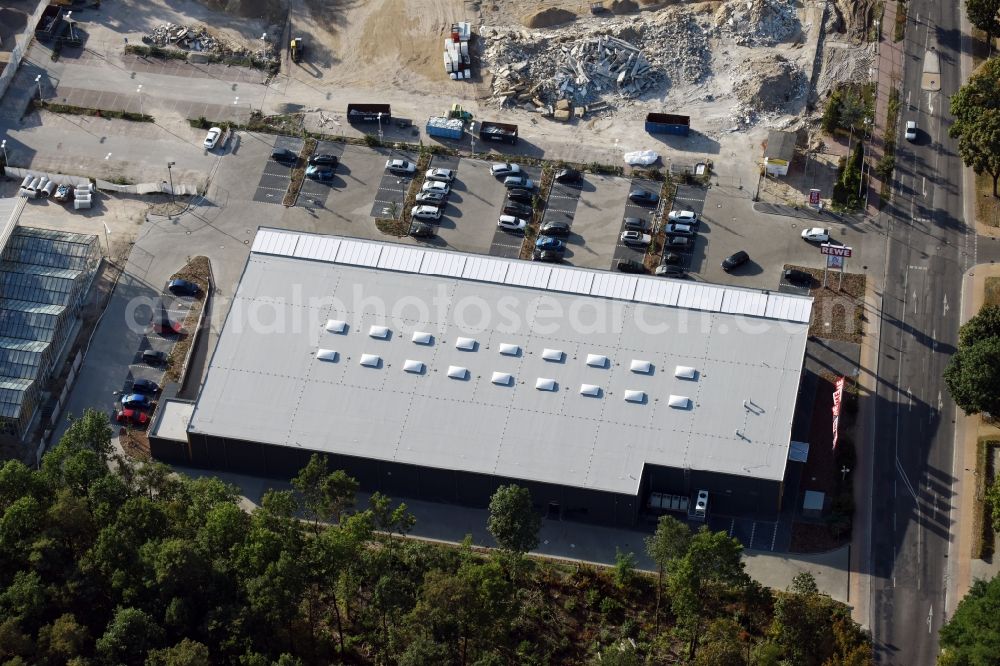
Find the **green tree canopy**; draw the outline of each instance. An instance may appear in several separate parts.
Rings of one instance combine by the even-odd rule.
[[[944,378],[953,399],[968,415],[986,412],[993,414],[1000,414],[1000,337],[993,337],[979,340],[968,346],[961,345],[951,359],[944,372]]]
[[[977,28],[987,33],[988,40],[992,40],[1000,31],[1000,0],[966,0],[965,5],[968,18],[970,22]]]
[[[959,151],[964,163],[979,174],[987,173],[993,177],[993,196],[1000,196],[998,185],[1000,178],[1000,106],[1000,58],[991,58],[985,62],[951,98],[950,109],[955,121],[949,129],[949,135],[959,140]]]
[[[534,510],[530,492],[525,488],[512,484],[498,488],[492,497],[489,506],[488,530],[502,549],[515,554],[521,555],[530,551],[538,546],[538,535],[541,525],[541,516]]]
[[[959,603],[952,616],[940,631],[941,655],[939,659],[940,664],[951,666],[985,666],[997,663],[1000,650],[1000,576],[996,576],[988,582],[979,580],[974,583],[968,593]]]

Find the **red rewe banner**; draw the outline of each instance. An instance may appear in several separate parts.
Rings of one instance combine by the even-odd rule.
[[[833,438],[832,448],[835,449],[838,441],[838,434],[839,418],[841,409],[842,399],[845,382],[845,378],[840,376],[835,383],[835,389],[833,393],[833,399],[832,416],[833,414],[832,429]]]

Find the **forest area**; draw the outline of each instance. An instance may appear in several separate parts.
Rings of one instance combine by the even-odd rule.
[[[428,543],[405,536],[415,522],[404,506],[376,493],[363,509],[356,504],[357,483],[316,455],[293,481],[293,491],[270,491],[252,513],[241,508],[237,489],[212,477],[188,478],[161,464],[124,460],[115,455],[107,416],[91,411],[76,419],[36,471],[14,460],[0,466],[0,664],[270,665],[319,664],[475,665],[590,664],[869,664],[872,658],[869,635],[851,620],[848,608],[818,592],[810,575],[798,575],[786,591],[773,591],[754,582],[744,571],[739,543],[722,532],[692,531],[683,523],[667,517],[647,539],[647,548],[658,569],[655,575],[635,570],[633,554],[621,553],[614,568],[550,561],[526,555],[536,544],[540,520],[525,489],[506,485],[493,496],[488,526],[500,547],[488,550]]]

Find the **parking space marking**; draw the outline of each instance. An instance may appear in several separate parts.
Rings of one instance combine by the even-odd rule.
[[[339,161],[337,166],[333,168],[334,175],[331,180],[322,181],[309,178],[304,179],[296,205],[306,208],[325,208],[328,197],[332,189],[345,186],[347,184],[339,174],[343,168]],[[333,155],[339,159],[343,157],[344,144],[328,141],[319,141],[312,155]]]
[[[502,230],[496,227],[489,251],[489,255],[505,258],[519,258],[523,243],[523,235]],[[522,171],[525,175],[536,183],[536,189],[541,175],[541,168],[529,166],[521,166]],[[505,194],[499,210],[495,212],[498,219],[504,208],[511,201]],[[493,221],[494,227],[497,222]]]
[[[642,264],[649,247],[626,245],[620,241],[620,234],[625,231],[624,218],[633,217],[644,219],[647,223],[647,229],[645,233],[653,234],[656,216],[663,202],[658,201],[656,205],[640,205],[627,198],[623,218],[619,223],[619,239],[616,243],[611,268],[613,269],[622,261],[632,261]],[[632,177],[629,191],[644,190],[658,195],[661,190],[661,183],[651,180]]]
[[[690,210],[694,212],[701,218],[704,208],[704,203],[707,190],[702,187],[684,184],[678,184],[675,195],[668,210]],[[694,253],[694,246],[700,234],[696,233],[692,238],[692,242],[687,249],[678,251],[666,247],[664,252],[671,252],[680,256],[680,260],[673,263],[691,273],[691,264]],[[667,215],[669,211],[665,208],[663,223],[668,224]],[[685,202],[683,206],[676,205],[678,201]]]
[[[291,166],[282,164],[268,157],[264,165],[252,200],[261,203],[282,203],[286,192],[290,184]],[[299,137],[279,136],[275,137],[274,149],[285,148],[299,155],[303,145],[303,140]]]
[[[405,201],[408,190],[413,179],[417,174],[413,176],[401,176],[393,174],[386,170],[381,179],[371,208],[370,217],[375,218],[387,216],[393,216],[397,218],[402,214],[402,205]],[[403,159],[416,164],[416,156],[409,152],[392,151],[387,155],[387,159]],[[395,214],[392,213],[395,205]]]

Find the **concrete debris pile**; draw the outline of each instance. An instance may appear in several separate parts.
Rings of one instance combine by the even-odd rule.
[[[754,122],[759,115],[797,113],[793,106],[798,101],[804,103],[808,88],[808,78],[798,67],[780,55],[770,54],[757,59],[749,58],[736,67],[738,73],[734,87],[739,103],[734,117],[739,124],[748,125]]]
[[[719,32],[731,37],[737,44],[744,46],[772,46],[795,38],[802,28],[792,0],[730,0],[720,6],[714,17],[714,23]]]
[[[669,17],[603,23],[565,29],[558,32],[499,28],[483,28],[483,36],[487,43],[484,56],[493,73],[493,95],[502,105],[509,102],[534,109],[553,109],[566,111],[569,106],[595,105],[590,110],[601,110],[613,99],[633,99],[671,82],[694,83],[701,81],[710,71],[710,54],[706,32],[687,12],[669,12]]]
[[[185,26],[169,23],[165,23],[155,27],[151,32],[143,36],[142,40],[145,44],[161,47],[175,47],[183,50],[208,53],[239,58],[251,58],[259,62],[271,62],[277,60],[274,50],[270,44],[261,49],[248,49],[227,43],[209,33],[203,25]]]

